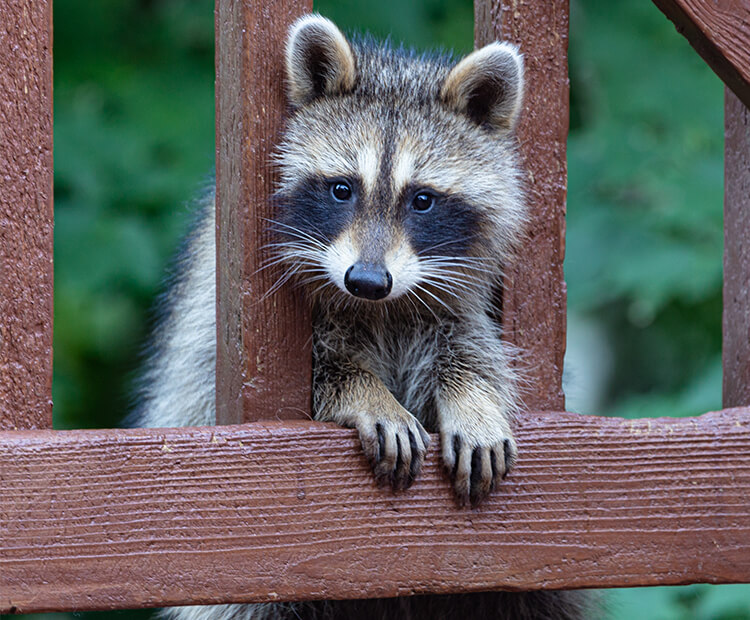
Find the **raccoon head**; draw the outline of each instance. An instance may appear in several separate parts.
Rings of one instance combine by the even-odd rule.
[[[450,310],[487,297],[521,235],[525,212],[513,132],[521,107],[524,65],[516,47],[506,43],[492,43],[457,62],[449,56],[423,56],[366,40],[347,40],[332,22],[315,14],[299,19],[290,29],[286,52],[287,90],[291,111],[276,157],[281,177],[276,196],[279,214],[275,228],[282,238],[277,247],[290,275],[295,275],[319,299],[370,303],[409,299],[432,309]]]

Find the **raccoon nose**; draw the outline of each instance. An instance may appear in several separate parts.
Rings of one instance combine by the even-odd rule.
[[[383,265],[358,262],[348,268],[345,277],[345,285],[348,291],[355,296],[371,300],[379,300],[387,297],[391,290],[393,281],[391,274],[387,271]]]

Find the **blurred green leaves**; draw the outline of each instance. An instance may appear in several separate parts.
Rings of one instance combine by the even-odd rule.
[[[56,426],[115,426],[127,410],[128,377],[137,364],[138,353],[145,338],[148,310],[165,274],[165,267],[183,230],[188,211],[184,206],[213,168],[214,119],[212,2],[179,0],[154,2],[64,0],[55,4],[55,376],[53,384]]]

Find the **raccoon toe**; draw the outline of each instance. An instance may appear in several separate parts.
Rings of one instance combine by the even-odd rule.
[[[366,430],[360,429],[360,435],[365,453],[371,464],[377,482],[382,485],[391,485],[395,491],[410,487],[421,470],[429,439],[427,434],[416,419],[411,424],[397,424],[391,421],[377,422]]]
[[[516,455],[515,444],[512,439],[505,439],[501,442],[491,446],[474,445],[458,434],[443,437],[443,462],[451,477],[456,498],[460,506],[470,505],[475,508],[485,499],[507,474],[515,461]]]

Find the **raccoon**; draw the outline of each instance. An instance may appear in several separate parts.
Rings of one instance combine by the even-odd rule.
[[[313,408],[315,418],[357,429],[377,481],[406,490],[418,477],[430,439],[427,430],[439,433],[441,454],[459,505],[478,505],[512,468],[518,454],[511,427],[520,407],[518,380],[493,313],[493,293],[522,236],[526,214],[514,130],[523,98],[523,62],[517,48],[507,43],[492,43],[457,62],[448,55],[420,55],[367,39],[348,40],[330,20],[312,14],[299,19],[290,29],[286,50],[287,93],[291,110],[274,160],[279,172],[271,266],[282,268],[279,283],[292,279],[305,293],[313,311]],[[141,426],[214,424],[215,336],[215,220],[213,193],[209,193],[183,259],[180,276],[172,287],[170,307],[156,335],[156,350],[146,372],[140,407]],[[166,617],[179,619],[384,618],[452,618],[468,614],[475,618],[578,618],[580,607],[576,593],[497,593],[354,601],[200,607],[166,610]]]

